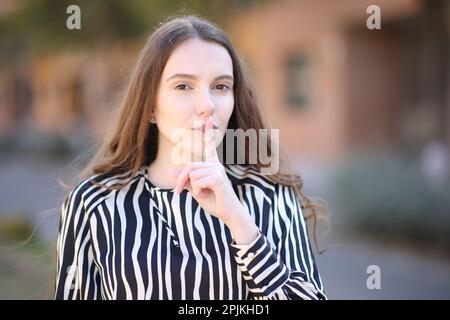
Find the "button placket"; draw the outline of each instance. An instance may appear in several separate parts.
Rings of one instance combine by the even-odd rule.
[[[151,206],[155,211],[159,218],[162,222],[169,235],[171,238],[171,240],[175,247],[179,248],[179,241],[166,219],[160,211],[158,207],[155,205],[156,201],[152,192],[149,188],[146,180],[145,183],[146,188],[149,192],[151,200],[150,204]]]
[[[248,264],[254,259],[255,255],[253,252],[249,252],[251,253],[248,253],[246,259],[245,257],[246,264]]]

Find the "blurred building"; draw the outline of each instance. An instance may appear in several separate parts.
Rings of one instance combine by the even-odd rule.
[[[361,148],[397,148],[418,149],[432,139],[444,140],[450,147],[450,103],[449,40],[450,6],[448,1],[422,1],[410,0],[376,1],[381,10],[381,30],[369,30],[366,26],[367,8],[373,1],[350,0],[342,1],[323,1],[294,0],[275,2],[242,15],[234,25],[234,36],[252,68],[266,113],[273,127],[282,128],[280,134],[290,153],[302,158],[313,155],[325,158],[334,158]]]
[[[307,158],[336,159],[350,151],[365,147],[419,149],[431,140],[442,140],[450,147],[450,89],[449,43],[450,7],[448,1],[402,0],[376,1],[381,10],[381,30],[370,30],[366,27],[367,9],[371,1],[354,0],[336,1],[287,0],[283,1],[266,1],[263,5],[253,7],[229,19],[228,30],[251,70],[265,114],[272,128],[280,128],[281,143],[294,158]],[[30,57],[18,56],[15,62],[0,69],[0,136],[13,135],[28,131],[68,137],[86,132],[94,136],[113,106],[116,92],[131,66],[141,44],[127,45],[117,43],[113,47],[61,52]]]
[[[28,131],[63,137],[67,137],[76,134],[85,134],[84,130],[88,130],[88,135],[94,136],[105,122],[105,116],[111,111],[117,97],[117,91],[126,78],[128,70],[132,64],[136,50],[135,46],[124,49],[118,45],[107,49],[95,49],[87,51],[70,51],[51,54],[41,55],[32,59],[22,59],[13,67],[1,71],[0,78],[0,115],[1,133],[5,134],[15,132],[20,135],[24,131]]]

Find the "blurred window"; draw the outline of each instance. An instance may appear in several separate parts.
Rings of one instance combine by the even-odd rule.
[[[310,74],[310,64],[308,58],[303,54],[296,54],[288,57],[285,67],[285,74],[287,86],[286,85],[287,91],[286,99],[287,104],[293,107],[298,108],[302,108],[309,102],[310,98],[310,87],[311,83]]]

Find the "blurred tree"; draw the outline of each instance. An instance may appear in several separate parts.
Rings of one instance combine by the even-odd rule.
[[[107,44],[113,41],[136,38],[148,34],[156,24],[170,14],[179,13],[190,13],[199,14],[211,19],[222,25],[226,23],[226,18],[235,10],[240,10],[264,1],[233,0],[235,1],[221,0],[208,1],[204,0],[174,0],[170,1],[152,0],[111,0],[105,1],[73,0],[25,0],[15,3],[15,9],[11,12],[0,15],[0,37],[2,45],[0,49],[0,55],[11,57],[19,51],[33,52],[43,50],[52,50],[65,47],[87,46]],[[66,26],[66,20],[71,15],[65,12],[69,5],[78,5],[81,10],[81,30],[68,30]]]

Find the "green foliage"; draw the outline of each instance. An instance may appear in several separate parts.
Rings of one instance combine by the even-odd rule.
[[[147,35],[160,21],[170,14],[183,13],[201,14],[216,21],[221,22],[229,11],[233,9],[233,2],[222,0],[209,1],[195,0],[154,1],[142,0],[115,0],[101,1],[79,0],[28,0],[20,4],[13,12],[0,16],[0,37],[2,44],[1,54],[11,54],[20,50],[51,50],[68,46],[72,47],[81,45],[88,46],[101,43],[108,43],[115,40],[133,38]],[[66,12],[68,5],[79,5],[81,12],[81,30],[67,30],[66,21],[69,16]]]
[[[16,214],[14,215],[0,216],[0,240],[3,242],[13,242],[24,241],[31,237],[33,232],[32,224],[28,220],[25,215],[21,214]]]

